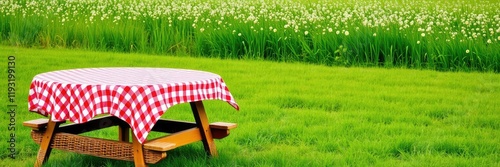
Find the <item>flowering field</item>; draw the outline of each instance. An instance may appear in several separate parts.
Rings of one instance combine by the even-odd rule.
[[[25,0],[0,0],[0,40],[5,44],[20,46],[81,48],[95,50],[148,53],[157,54],[184,54],[226,58],[237,58],[260,59],[280,61],[297,61],[328,65],[402,67],[431,69],[449,71],[489,71],[500,72],[500,2],[495,0],[446,0],[438,2],[431,0],[396,0],[388,1],[366,0],[347,2],[336,0],[295,1],[281,0],[240,0],[236,1],[224,0],[79,0],[49,0],[45,1]]]

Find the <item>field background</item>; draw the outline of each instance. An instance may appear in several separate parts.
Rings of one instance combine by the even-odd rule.
[[[205,102],[210,122],[223,121],[238,123],[238,127],[227,138],[216,141],[220,157],[209,159],[205,157],[201,143],[185,146],[170,152],[168,158],[157,165],[186,166],[500,166],[500,160],[500,112],[500,75],[493,73],[440,72],[425,70],[332,67],[295,63],[282,63],[248,60],[223,60],[212,58],[198,58],[83,51],[76,49],[34,49],[0,46],[3,61],[9,55],[16,56],[17,114],[17,144],[18,154],[15,160],[8,158],[7,150],[0,151],[0,166],[33,166],[38,146],[29,138],[29,129],[20,125],[24,121],[42,117],[27,111],[27,98],[30,81],[36,74],[56,70],[89,67],[141,66],[154,67],[183,68],[210,71],[222,76],[241,107],[241,111],[236,111],[223,101]],[[55,150],[46,166],[133,166],[131,162],[109,160]],[[188,105],[178,105],[170,109],[163,117],[172,119],[193,120]],[[118,129],[111,128],[87,135],[114,139]],[[9,132],[4,130],[0,132],[0,141],[7,141]],[[1,125],[7,126],[8,114],[0,114]],[[0,142],[0,148],[8,148],[7,142]],[[2,104],[6,104],[6,96],[0,96]],[[7,87],[5,82],[0,82],[0,87]],[[2,105],[0,111],[6,111],[6,106]],[[7,77],[3,69],[2,79]]]
[[[225,0],[189,0],[185,1],[173,0],[127,0],[123,1],[109,0],[98,1],[92,0],[55,0],[41,1],[21,0],[17,1],[0,0],[0,41],[6,45],[52,48],[81,48],[93,50],[159,54],[171,54],[242,59],[261,59],[285,62],[303,62],[333,66],[364,66],[401,67],[447,71],[500,71],[500,0],[446,0],[437,2],[433,0],[393,0],[387,1],[371,0],[351,1],[347,2],[338,0],[315,0],[311,1],[295,0],[260,1],[248,0],[237,1]]]
[[[8,130],[0,130],[0,166],[33,166],[38,146],[31,141],[28,128],[22,127],[21,122],[42,117],[27,111],[26,101],[30,82],[36,74],[55,70],[90,67],[151,67],[182,68],[209,71],[222,76],[242,109],[238,113],[226,103],[218,101],[205,102],[210,121],[236,122],[238,126],[229,137],[216,142],[220,158],[206,158],[201,143],[190,145],[168,152],[168,158],[155,166],[426,166],[500,166],[500,37],[500,0],[446,0],[438,2],[431,0],[396,0],[384,1],[366,0],[347,2],[336,0],[291,1],[247,0],[236,1],[222,0],[147,0],[102,0],[52,0],[42,1],[20,0],[0,0],[0,53],[3,63],[0,102],[7,105],[7,61],[8,56],[16,56],[16,92],[18,111],[16,116],[17,156],[15,160],[8,158]],[[46,166],[134,166],[131,162],[109,160],[55,150]],[[162,117],[192,121],[189,105],[176,105]],[[85,135],[115,139],[117,129],[107,129]],[[7,128],[9,115],[0,113],[1,124]],[[7,111],[7,106],[2,104],[0,111]],[[153,133],[150,138],[160,135]]]

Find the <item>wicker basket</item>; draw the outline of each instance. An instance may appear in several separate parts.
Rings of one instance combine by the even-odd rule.
[[[111,140],[95,138],[66,133],[55,133],[51,147],[54,148],[73,152],[77,153],[90,155],[100,157],[114,159],[119,160],[134,161],[134,158],[132,150],[132,143],[115,141]],[[161,152],[145,149],[143,149],[145,163],[154,164],[165,158],[166,158],[166,152]],[[42,140],[43,135],[43,131],[38,131],[34,130],[30,133],[35,143],[40,144]]]

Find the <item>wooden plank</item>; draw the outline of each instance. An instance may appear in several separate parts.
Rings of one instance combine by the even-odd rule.
[[[237,124],[233,123],[221,122],[215,122],[210,124],[210,128],[212,131],[212,137],[215,139],[221,139],[226,137],[229,136],[229,130],[233,129],[237,127]]]
[[[137,137],[132,137],[133,142],[132,143],[133,150],[134,160],[135,167],[146,167],[146,164],[144,159],[143,146],[136,138]]]
[[[237,124],[233,123],[221,122],[213,122],[215,123],[210,123],[209,127],[212,129],[217,129],[228,130],[233,129],[237,127]]]
[[[125,142],[129,142],[130,136],[130,130],[129,126],[119,125],[118,128],[119,130],[118,141]]]
[[[197,127],[196,123],[194,122],[190,122],[174,120],[164,119],[160,119],[156,124],[153,129],[153,131],[168,133],[174,133],[193,128],[193,127]],[[237,127],[237,124],[233,123],[221,122],[215,122],[210,124],[209,125],[210,130],[211,128],[212,137],[216,139],[221,139],[227,137],[230,133],[230,131],[228,131]]]
[[[153,128],[152,131],[162,132],[167,133],[173,133],[178,132],[192,128],[197,126],[195,122],[191,122],[174,120],[164,119],[159,119]],[[215,129],[229,130],[237,127],[237,124],[233,123],[221,122],[213,122],[215,123],[210,123],[209,126],[212,130]]]
[[[211,123],[209,127],[210,127],[212,134],[213,138],[217,139],[221,139],[226,137],[230,134],[230,130],[236,128],[237,126],[238,125],[234,123],[218,122],[214,122],[216,123]]]
[[[221,139],[227,137],[230,133],[230,131],[228,130],[217,129],[213,129],[211,130],[212,136],[215,139]]]
[[[62,132],[74,134],[78,134],[101,129],[113,126],[120,125],[128,126],[128,124],[116,117],[109,115],[93,119],[84,123],[78,124],[75,123],[62,126],[56,131],[58,132]]]
[[[174,133],[186,130],[191,128],[196,127],[196,123],[192,122],[181,121],[175,120],[161,119],[157,121],[157,122],[153,128],[152,131],[162,132],[167,133]]]
[[[41,119],[37,119],[23,122],[23,126],[29,127],[33,129],[34,130],[36,130],[45,129],[45,128],[49,121],[49,119],[45,118],[39,118]]]
[[[211,130],[209,127],[209,122],[203,105],[202,101],[198,101],[196,102],[192,102],[190,103],[193,114],[195,118],[196,123],[199,129],[204,147],[207,154],[214,157],[218,156],[217,150],[216,149],[215,142],[214,142]]]
[[[100,118],[95,118],[87,122],[79,124],[74,124],[76,123],[61,126],[57,130],[57,132],[62,132],[74,134],[78,134],[91,131],[105,128],[113,126],[120,125],[128,126],[128,124],[118,118],[108,115],[109,116],[98,117]],[[29,127],[33,129],[34,130],[44,130],[47,125],[49,120],[45,118],[39,118],[41,119],[37,119],[23,122],[23,126]],[[60,123],[64,123],[67,121],[63,121]]]
[[[34,130],[44,130],[46,127],[49,121],[49,119],[45,118],[39,118],[41,119],[37,119],[23,122],[23,126],[29,127],[33,129]],[[67,121],[62,121],[59,123],[64,123]]]
[[[148,141],[148,142],[144,143],[144,148],[147,149],[157,151],[166,151],[195,142],[203,140],[202,139],[199,130],[200,132],[199,128],[192,128],[187,130],[186,130],[168,135],[169,136],[162,137]],[[167,145],[162,145],[165,144]]]
[[[105,128],[118,125],[128,126],[128,124],[116,117],[108,115],[109,116],[98,117],[100,118],[95,118],[87,122],[79,124],[74,123],[72,124],[64,125],[58,128],[56,132],[62,132],[74,134],[78,134],[91,131]],[[29,121],[23,122],[23,126],[29,127],[33,129],[34,130],[44,130],[48,123],[48,119],[44,118],[40,118],[40,119],[31,120]],[[67,121],[63,121],[60,123],[64,123]]]
[[[149,150],[158,151],[164,152],[165,151],[171,150],[175,148],[176,148],[176,144],[174,143],[165,142],[161,141],[155,141],[157,142],[153,142],[146,144],[144,144],[144,148]]]
[[[50,155],[52,149],[50,146],[52,142],[55,132],[55,131],[62,122],[54,122],[50,120],[49,121],[47,124],[47,128],[44,133],[40,146],[40,148],[38,152],[37,159],[34,165],[35,167],[39,167],[43,165],[48,159]]]

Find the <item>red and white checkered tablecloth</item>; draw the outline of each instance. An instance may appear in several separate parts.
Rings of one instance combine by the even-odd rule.
[[[170,107],[177,104],[205,100],[222,100],[227,102],[236,109],[240,109],[222,79],[219,75],[207,72],[191,70],[160,68],[86,68],[82,69],[65,70],[43,73],[35,76],[32,81],[29,93],[29,110],[49,117],[54,121],[70,120],[75,123],[83,123],[92,119],[95,115],[107,113],[117,117],[128,123],[139,142],[143,143],[154,125],[164,112]]]

